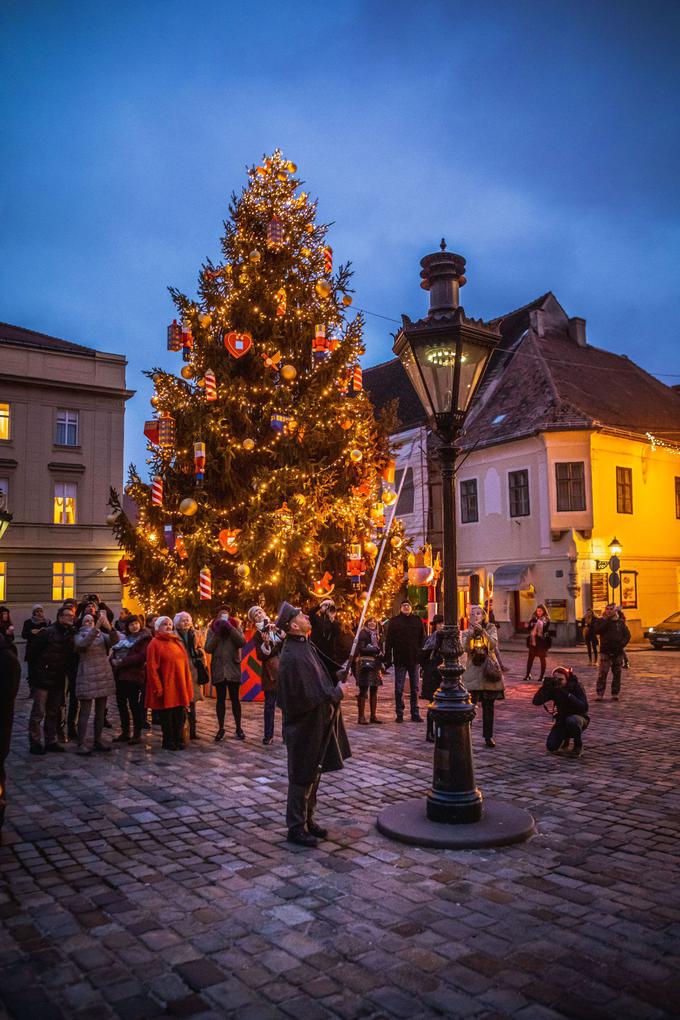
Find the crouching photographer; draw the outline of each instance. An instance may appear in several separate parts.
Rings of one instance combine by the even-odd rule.
[[[568,747],[570,740],[573,740],[572,757],[577,758],[582,755],[582,734],[589,724],[588,705],[586,693],[571,669],[567,667],[558,667],[546,678],[533,698],[533,704],[538,706],[553,702],[553,725],[547,737],[546,744],[548,752],[554,754]]]

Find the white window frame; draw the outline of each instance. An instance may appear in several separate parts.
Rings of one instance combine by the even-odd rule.
[[[55,445],[61,446],[74,447],[79,445],[79,410],[59,408],[57,412],[55,430]],[[72,442],[69,439],[69,430],[74,427],[75,436]],[[59,431],[61,426],[64,430],[64,438],[62,442],[59,437]]]
[[[75,597],[76,584],[76,566],[74,561],[53,561],[52,566],[52,602],[62,602],[67,598],[71,598]],[[67,588],[67,578],[71,580]],[[69,570],[65,569],[68,567],[72,568]]]
[[[77,516],[78,488],[77,483],[71,482],[55,482],[53,489],[52,514],[52,523],[58,526],[75,526],[77,523]],[[73,499],[72,515],[69,512],[67,500]],[[73,520],[67,519],[72,516]],[[58,504],[61,499],[61,506]]]

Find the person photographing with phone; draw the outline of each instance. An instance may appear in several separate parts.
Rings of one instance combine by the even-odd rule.
[[[319,779],[322,773],[341,769],[344,761],[351,753],[339,706],[343,696],[342,684],[348,675],[346,669],[320,652],[310,639],[312,625],[309,617],[298,608],[284,601],[281,607],[275,625],[285,636],[279,661],[277,699],[283,718],[283,738],[287,748],[289,781],[286,814],[287,841],[306,847],[315,847],[318,840],[327,838],[327,831],[316,823],[314,817]]]

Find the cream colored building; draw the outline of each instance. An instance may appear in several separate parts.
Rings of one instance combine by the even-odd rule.
[[[121,554],[106,522],[109,486],[122,487],[125,401],[132,395],[125,383],[126,360],[122,355],[99,352],[91,348],[10,325],[0,324],[0,500],[14,517],[0,544],[0,604],[9,605],[17,632],[36,601],[43,604],[51,620],[64,599],[95,592],[115,608],[120,604],[120,587],[117,566]]]
[[[551,293],[497,321],[503,337],[467,422],[457,480],[459,611],[463,617],[470,599],[491,600],[503,637],[523,631],[539,601],[547,604],[559,641],[576,641],[579,621],[588,607],[601,610],[609,598],[623,605],[634,636],[680,608],[680,393],[654,379],[628,359],[587,344],[584,319],[569,318]],[[431,454],[423,484],[428,489],[428,537],[436,550],[441,544],[441,498],[437,459]],[[392,367],[392,387],[375,371],[367,386],[378,406],[397,396],[400,406],[410,407],[409,380]],[[609,586],[610,544],[615,537],[622,547],[619,588]]]

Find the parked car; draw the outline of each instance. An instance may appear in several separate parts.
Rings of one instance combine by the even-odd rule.
[[[649,628],[645,633],[645,637],[649,640],[652,646],[656,649],[660,649],[672,647],[680,647],[680,612],[676,612],[654,627]]]

